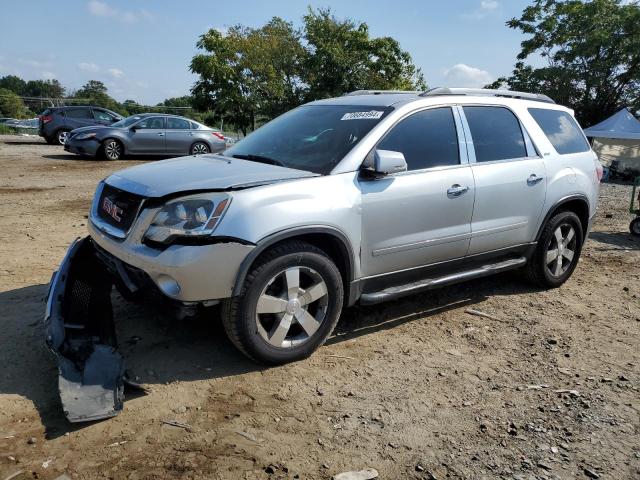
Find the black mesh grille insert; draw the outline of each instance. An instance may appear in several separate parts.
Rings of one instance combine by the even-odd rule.
[[[105,184],[102,191],[97,209],[97,215],[101,220],[118,229],[127,232],[134,221],[143,197],[138,195],[127,192]]]

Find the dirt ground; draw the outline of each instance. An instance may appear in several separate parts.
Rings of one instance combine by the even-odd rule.
[[[214,315],[178,323],[159,308],[146,308],[114,298],[119,338],[130,371],[149,387],[146,395],[128,393],[124,411],[115,419],[73,426],[64,419],[57,396],[57,372],[53,357],[44,347],[42,321],[47,283],[73,238],[85,235],[88,209],[96,183],[111,172],[141,161],[96,162],[65,154],[60,147],[46,145],[36,137],[0,136],[0,437],[0,479],[53,479],[65,473],[72,478],[326,479],[342,471],[376,468],[382,479],[473,479],[640,478],[640,240],[628,234],[630,186],[604,184],[596,224],[576,271],[568,283],[555,291],[535,291],[514,272],[374,307],[348,309],[328,343],[307,361],[276,368],[263,368],[248,361],[231,347]],[[188,429],[163,424],[164,419],[190,425]],[[470,315],[468,308],[487,313],[491,318]]]

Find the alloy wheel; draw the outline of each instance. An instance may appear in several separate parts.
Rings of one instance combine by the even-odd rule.
[[[328,303],[328,292],[327,285],[319,273],[309,267],[291,267],[273,276],[269,281],[258,298],[256,309],[256,322],[257,330],[262,339],[274,347],[283,348],[290,348],[298,346],[307,341],[317,332],[327,315]]]
[[[203,143],[196,143],[192,148],[192,153],[193,155],[197,155],[209,153],[209,148]]]
[[[111,160],[115,160],[119,159],[122,153],[122,147],[118,142],[114,140],[110,140],[105,144],[104,148],[105,156]]]
[[[58,142],[60,145],[64,145],[66,142],[68,135],[69,132],[65,131],[59,131],[58,134],[57,138]]]
[[[576,233],[573,227],[567,223],[562,223],[555,230],[546,254],[546,267],[551,275],[556,278],[561,276],[572,266],[576,252]]]

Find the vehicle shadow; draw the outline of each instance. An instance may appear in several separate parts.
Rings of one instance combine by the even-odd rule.
[[[74,154],[51,154],[49,155],[42,155],[43,158],[54,160],[71,160],[75,161],[100,162],[110,162],[110,161],[99,158]],[[145,156],[126,155],[121,158],[117,161],[124,161],[133,160],[138,161],[149,160],[147,161],[162,160],[175,157],[167,156]]]
[[[194,318],[178,321],[168,312],[163,302],[130,303],[125,301],[114,291],[113,300],[119,348],[125,359],[130,378],[148,387],[177,381],[184,382],[233,376],[268,368],[249,361],[228,342],[215,309],[210,309]],[[0,293],[0,326],[5,333],[0,341],[0,364],[4,366],[0,379],[0,395],[18,395],[31,401],[40,416],[47,438],[56,438],[68,432],[79,430],[91,424],[71,424],[64,417],[57,392],[57,370],[55,357],[45,348],[42,322],[48,285],[34,285]],[[489,295],[510,295],[534,291],[509,273],[492,278],[469,282],[444,289],[431,291],[381,305],[346,308],[339,323],[327,344],[332,345],[454,309],[483,302]],[[135,391],[126,393],[126,400],[131,400],[137,396]]]
[[[31,145],[48,146],[55,147],[55,145],[48,145],[44,140],[40,141],[35,140],[15,141],[5,141],[7,140],[1,142],[8,145]]]
[[[600,247],[595,247],[601,250],[640,250],[640,237],[636,237],[627,232],[591,232],[589,235],[589,239],[603,244],[609,245],[616,248],[604,249]]]

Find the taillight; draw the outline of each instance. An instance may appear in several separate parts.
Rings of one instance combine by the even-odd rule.
[[[51,115],[40,115],[39,117],[43,125],[53,120]]]
[[[600,162],[600,161],[596,159],[595,161],[596,167],[596,173],[597,181],[600,182],[602,181],[603,175],[603,167]]]
[[[225,140],[225,139],[224,135],[219,132],[213,131],[212,130],[212,135],[213,135],[220,139],[221,140]]]

